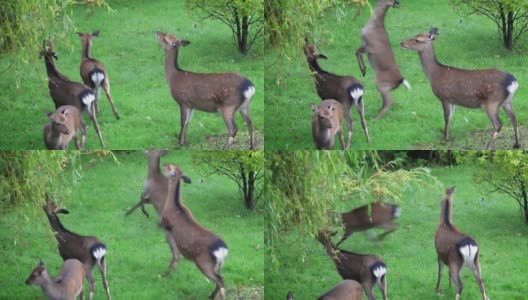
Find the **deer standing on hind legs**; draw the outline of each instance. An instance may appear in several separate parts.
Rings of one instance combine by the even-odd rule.
[[[164,33],[157,31],[157,37],[161,45],[165,50],[165,71],[172,97],[179,103],[181,116],[181,127],[179,145],[184,145],[187,128],[195,109],[213,113],[217,112],[221,113],[228,130],[228,138],[223,149],[229,149],[238,131],[235,121],[236,111],[240,112],[248,128],[250,139],[250,150],[254,149],[254,130],[252,120],[249,113],[249,107],[251,100],[255,93],[255,87],[250,80],[237,74],[229,73],[212,73],[208,74],[185,71],[180,68],[178,62],[179,47],[186,46],[191,42],[180,39],[172,34]]]
[[[411,87],[407,80],[404,79],[396,62],[394,54],[391,47],[389,38],[384,23],[385,15],[390,7],[398,8],[400,4],[398,0],[378,0],[374,13],[369,20],[363,29],[361,35],[362,41],[362,45],[356,52],[357,59],[362,75],[365,76],[366,72],[366,67],[362,55],[367,54],[369,62],[376,73],[376,86],[382,97],[383,103],[382,107],[375,118],[379,119],[392,107],[394,100],[391,91],[399,87],[403,83],[410,91]]]
[[[45,40],[43,43],[43,48],[39,54],[39,58],[44,57],[45,64],[48,77],[48,86],[51,98],[53,99],[56,109],[62,106],[67,105],[75,106],[80,112],[87,110],[89,114],[94,126],[102,147],[106,147],[98,124],[94,106],[95,106],[95,94],[89,87],[79,82],[72,81],[67,77],[59,72],[55,66],[55,62],[58,58],[54,50],[53,44],[49,41],[47,47]]]
[[[364,88],[360,81],[352,76],[341,76],[330,73],[322,69],[319,64],[317,59],[327,59],[327,56],[319,52],[315,44],[310,44],[305,37],[305,42],[304,51],[308,64],[313,76],[319,97],[323,100],[330,99],[334,99],[342,104],[345,116],[348,126],[348,140],[344,149],[348,149],[351,142],[352,132],[354,125],[351,115],[352,106],[356,106],[359,112],[361,123],[368,143],[370,143],[367,124],[364,115]]]
[[[438,257],[438,278],[436,288],[437,293],[440,293],[440,286],[444,265],[448,265],[449,269],[449,279],[455,283],[457,288],[456,300],[459,300],[463,287],[460,277],[460,272],[462,267],[466,266],[471,269],[476,280],[479,285],[483,300],[489,300],[486,294],[481,274],[481,270],[479,260],[479,247],[476,241],[468,235],[461,232],[452,222],[453,198],[455,191],[455,186],[446,190],[446,197],[441,203],[440,224],[436,232],[435,239],[435,246]]]
[[[99,60],[90,57],[90,53],[92,45],[92,39],[99,36],[99,30],[92,33],[83,33],[79,32],[77,33],[82,40],[83,49],[82,53],[80,69],[80,74],[83,82],[95,91],[96,98],[95,101],[95,112],[99,114],[99,104],[101,88],[103,88],[111,106],[116,119],[120,120],[119,114],[114,104],[110,91],[110,80],[106,68]]]
[[[442,103],[445,121],[444,140],[448,141],[451,120],[455,110],[455,105],[471,108],[484,108],[493,125],[493,132],[487,146],[488,151],[492,149],[495,141],[502,127],[502,123],[499,117],[500,106],[507,112],[513,126],[515,141],[513,147],[520,148],[519,131],[516,117],[512,105],[513,98],[519,86],[517,81],[513,75],[496,69],[478,70],[465,70],[444,65],[438,62],[434,48],[434,42],[438,34],[437,28],[432,28],[429,32],[419,34],[401,43],[402,48],[417,51],[419,55],[423,69],[429,80],[433,92]]]

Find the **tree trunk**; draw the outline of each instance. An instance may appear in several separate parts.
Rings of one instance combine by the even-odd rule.
[[[510,50],[514,49],[513,48],[513,42],[514,22],[514,16],[513,12],[508,12],[507,17],[507,24],[505,40],[505,47]]]
[[[248,46],[247,41],[249,31],[248,16],[243,16],[242,21],[241,30],[241,34],[240,38],[238,42],[239,47],[239,51],[243,54],[247,54],[248,50]]]
[[[245,196],[245,201],[247,209],[252,210],[254,209],[255,205],[254,200],[255,180],[255,173],[254,171],[250,171],[248,175],[247,193]]]

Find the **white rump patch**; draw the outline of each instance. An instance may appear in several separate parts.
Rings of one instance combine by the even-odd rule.
[[[395,209],[394,213],[394,217],[397,218],[399,218],[401,215],[402,210],[400,206],[397,206]]]
[[[218,263],[223,263],[228,254],[228,249],[223,247],[221,247],[213,252],[213,254],[216,258]]]
[[[382,266],[379,266],[373,270],[373,273],[375,277],[379,280],[382,276],[386,274],[387,270],[386,268]]]
[[[101,83],[104,79],[105,78],[104,73],[99,72],[95,72],[91,75],[91,79],[96,85],[100,85]]]
[[[98,260],[96,261],[100,261],[100,259],[106,255],[106,249],[102,247],[99,247],[95,249],[92,254]]]
[[[91,93],[86,95],[81,99],[83,103],[87,106],[89,111],[90,111],[91,106],[92,102],[96,99],[94,94]]]
[[[476,256],[477,255],[478,247],[474,245],[466,245],[459,248],[459,252],[460,252],[464,260],[464,264],[470,263],[472,264],[473,263]]]
[[[404,79],[403,81],[403,85],[409,90],[412,90],[412,88],[410,84],[407,80]]]
[[[249,101],[252,98],[256,91],[255,87],[252,85],[251,85],[243,92],[244,98],[245,96],[245,101]]]
[[[513,81],[507,88],[507,90],[510,94],[514,94],[517,90],[519,86],[517,81]]]
[[[359,88],[356,88],[350,92],[351,97],[354,99],[354,102],[358,102],[357,101],[360,97],[364,95],[364,90]]]

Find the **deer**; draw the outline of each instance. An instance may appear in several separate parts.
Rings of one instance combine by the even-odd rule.
[[[86,137],[87,129],[80,112],[76,107],[68,105],[59,107],[54,113],[48,112],[49,123],[46,124],[44,128],[44,139],[46,148],[50,150],[66,150],[69,148],[69,144],[72,139],[74,139],[77,150],[84,148]],[[81,141],[79,141],[79,131],[81,131]]]
[[[362,55],[367,54],[368,59],[372,67],[376,73],[376,86],[382,97],[383,103],[382,107],[374,119],[380,119],[392,107],[394,100],[391,91],[397,88],[402,84],[411,91],[411,86],[408,81],[404,79],[396,62],[395,58],[385,26],[384,22],[387,11],[390,7],[399,8],[400,2],[397,0],[378,0],[374,13],[369,19],[361,33],[362,45],[356,50],[356,56],[361,73],[364,77],[366,73],[366,67]]]
[[[57,109],[62,106],[67,105],[75,106],[80,112],[87,110],[94,126],[102,147],[106,147],[101,133],[94,108],[95,96],[94,92],[87,86],[79,82],[72,81],[67,77],[59,72],[55,66],[55,62],[58,58],[55,52],[53,43],[49,41],[46,47],[46,40],[43,43],[43,48],[39,54],[39,58],[44,57],[44,60],[48,77],[48,86],[51,98],[54,100],[56,110]]]
[[[345,150],[348,149],[349,142],[345,144],[342,126],[343,116],[343,108],[340,102],[332,99],[326,99],[319,106],[312,104],[312,110],[314,113],[312,120],[312,132],[314,141],[318,150],[324,149],[331,150],[334,148],[335,135],[339,134],[340,141],[342,146]]]
[[[484,108],[493,126],[493,132],[487,146],[488,151],[493,149],[494,143],[502,127],[502,122],[499,117],[499,111],[501,107],[505,110],[513,125],[515,142],[513,148],[520,148],[519,131],[516,116],[513,110],[512,102],[519,85],[515,77],[511,74],[496,69],[476,70],[466,70],[444,65],[437,60],[434,48],[434,42],[438,35],[438,28],[433,28],[428,32],[422,33],[400,43],[402,48],[418,52],[423,69],[430,83],[433,93],[441,101],[444,113],[445,126],[444,131],[444,140],[448,141],[451,122],[456,105],[468,108]]]
[[[39,265],[34,269],[25,282],[28,285],[37,285],[41,287],[48,298],[54,300],[74,300],[78,295],[83,300],[84,300],[84,290],[85,270],[83,265],[78,259],[69,259],[65,260],[61,269],[60,273],[57,277],[52,278],[41,258]]]
[[[194,111],[198,110],[211,113],[218,112],[222,115],[228,131],[228,138],[223,149],[229,149],[238,131],[235,121],[235,115],[237,111],[241,114],[248,128],[250,139],[250,150],[254,149],[254,130],[252,120],[250,116],[249,107],[256,90],[252,82],[248,79],[240,75],[232,73],[196,73],[182,70],[179,66],[178,59],[179,49],[190,44],[190,41],[179,39],[175,35],[158,31],[156,36],[165,52],[165,71],[171,94],[180,107],[181,119],[181,127],[179,141],[180,146],[185,145],[186,132]]]
[[[318,298],[318,300],[362,300],[363,290],[361,285],[357,281],[353,280],[343,280],[337,285],[332,289],[323,295]],[[293,295],[291,291],[287,295],[287,300],[294,300]]]
[[[96,113],[99,113],[99,103],[101,88],[105,91],[106,96],[109,101],[116,119],[120,119],[119,113],[115,107],[110,91],[110,79],[107,70],[104,65],[100,60],[90,57],[90,53],[93,39],[98,37],[101,31],[97,30],[92,33],[86,33],[76,32],[82,41],[83,50],[82,52],[80,68],[80,74],[82,79],[85,84],[95,91],[96,98],[94,104]]]
[[[224,280],[221,274],[222,268],[228,253],[228,247],[222,238],[216,234],[202,226],[194,217],[191,211],[184,204],[180,185],[182,180],[190,185],[191,179],[185,175],[179,166],[170,164],[164,164],[165,174],[169,181],[168,196],[161,214],[160,226],[172,235],[177,245],[177,250],[186,258],[194,262],[200,271],[208,278],[216,283],[216,286],[209,298],[214,299],[220,294],[220,299],[225,300],[225,295]]]
[[[83,264],[86,271],[86,276],[90,284],[90,290],[89,299],[92,300],[95,290],[95,281],[93,275],[94,266],[97,264],[101,272],[103,283],[108,300],[111,300],[110,292],[106,274],[107,267],[106,262],[106,257],[107,249],[105,244],[99,238],[92,236],[82,236],[70,231],[64,227],[57,215],[58,213],[69,214],[68,210],[64,208],[59,208],[53,200],[47,195],[46,203],[43,207],[45,213],[48,218],[51,227],[58,242],[59,253],[63,260],[73,259],[77,259]]]
[[[399,224],[394,221],[401,216],[401,207],[397,205],[388,203],[382,201],[378,201],[368,205],[362,206],[341,214],[341,218],[345,231],[342,239],[335,245],[338,246],[347,239],[355,232],[363,231],[379,227],[387,230],[376,238],[381,240],[399,228]]]
[[[322,100],[329,99],[335,99],[342,104],[345,112],[345,116],[348,126],[348,140],[346,148],[350,145],[354,124],[351,115],[352,106],[356,106],[359,112],[362,126],[368,143],[370,144],[370,139],[367,124],[364,115],[364,103],[363,99],[364,93],[364,88],[359,80],[352,76],[341,76],[330,73],[322,69],[318,62],[318,59],[327,59],[327,56],[319,52],[315,44],[311,44],[306,37],[304,51],[308,65],[313,75],[318,95]]]
[[[338,272],[343,279],[349,279],[358,281],[362,286],[369,300],[375,300],[373,289],[376,284],[380,287],[384,300],[387,300],[387,281],[386,277],[387,273],[387,266],[383,260],[377,256],[365,254],[360,254],[339,249],[332,243],[329,230],[324,229],[319,229],[317,239],[324,246],[327,253],[330,256],[334,263]]]
[[[160,158],[168,153],[166,150],[148,150],[150,151],[145,151],[148,157],[148,174],[144,186],[144,190],[140,197],[140,201],[126,212],[127,217],[136,209],[140,207],[144,215],[149,219],[149,215],[145,209],[144,205],[149,203],[153,205],[158,215],[161,216],[161,213],[167,199],[168,187],[168,179],[161,173],[159,165],[160,165]],[[170,275],[174,270],[178,260],[179,253],[175,242],[171,234],[166,233],[166,239],[170,247],[173,257],[168,270],[164,275],[165,278]]]
[[[436,288],[437,293],[440,294],[440,286],[444,265],[449,267],[450,284],[453,281],[457,287],[456,300],[459,300],[463,287],[460,277],[460,271],[465,266],[471,269],[476,280],[479,285],[483,300],[490,300],[486,293],[482,278],[479,257],[480,249],[476,241],[470,236],[460,231],[453,223],[452,218],[454,195],[456,187],[446,189],[446,197],[441,201],[441,206],[440,223],[435,236],[435,246],[437,254],[438,266],[438,276]]]

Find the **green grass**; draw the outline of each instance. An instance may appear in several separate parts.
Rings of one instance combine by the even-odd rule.
[[[462,17],[453,11],[447,0],[435,1],[434,10],[427,1],[402,1],[400,9],[390,9],[386,18],[386,24],[395,56],[403,75],[413,85],[411,92],[402,86],[393,92],[396,102],[388,113],[380,120],[373,120],[382,105],[381,97],[375,86],[375,74],[366,57],[367,75],[361,78],[354,51],[360,46],[360,32],[370,16],[369,10],[365,7],[357,19],[354,18],[355,8],[351,7],[346,11],[347,15],[338,22],[335,10],[330,10],[322,17],[314,20],[315,26],[314,36],[320,52],[328,55],[328,60],[320,60],[321,66],[332,73],[355,76],[363,82],[366,92],[365,98],[366,116],[372,142],[369,146],[366,142],[356,109],[352,109],[352,117],[355,121],[351,149],[484,149],[491,135],[492,125],[484,110],[458,107],[452,122],[450,142],[443,142],[444,119],[441,103],[433,94],[416,52],[400,49],[400,42],[437,26],[440,34],[435,43],[436,54],[441,63],[466,69],[480,69],[497,68],[505,70],[515,75],[520,85],[514,101],[514,108],[521,127],[522,144],[526,146],[528,112],[526,105],[528,76],[525,71],[528,45],[526,38],[519,43],[521,50],[510,52],[502,48],[494,24],[480,16]],[[266,149],[315,149],[311,134],[311,104],[320,102],[302,50],[300,48],[296,56],[287,61],[284,54],[276,49],[266,53],[266,117],[268,133],[266,137]],[[513,143],[512,124],[502,110],[500,115],[504,125],[496,144],[496,149],[511,149]]]
[[[172,257],[163,232],[158,226],[158,218],[153,206],[146,207],[151,216],[148,220],[139,209],[125,218],[125,210],[137,202],[142,191],[146,172],[147,160],[143,153],[137,152],[130,154],[118,154],[119,165],[110,158],[102,160],[83,157],[82,177],[69,199],[59,199],[60,204],[70,210],[70,214],[61,216],[61,220],[65,227],[79,234],[94,235],[103,240],[107,246],[108,279],[113,299],[204,299],[214,290],[214,284],[207,282],[205,277],[192,262],[182,258],[171,277],[165,278],[160,277],[167,269]],[[190,163],[190,152],[178,151],[170,154],[161,161],[179,164],[187,175],[192,178],[193,183],[184,187],[183,194],[184,200],[199,222],[223,237],[229,248],[229,254],[223,269],[228,299],[262,299],[264,282],[263,219],[260,213],[247,211],[244,207],[236,186],[223,176],[201,177]],[[23,283],[41,258],[46,262],[51,274],[56,276],[62,264],[57,248],[57,244],[45,215],[39,208],[35,215],[19,211],[9,213],[0,217],[0,247],[3,258],[0,263],[0,299],[33,299],[44,296],[41,288],[27,286]],[[94,274],[97,283],[95,299],[106,299],[98,268]],[[27,199],[34,203],[42,203],[43,199]]]
[[[121,120],[116,120],[104,92],[101,98],[98,120],[108,149],[180,148],[185,149],[221,149],[227,138],[227,130],[220,114],[196,112],[187,132],[186,144],[182,147],[177,146],[180,127],[180,108],[170,94],[164,71],[165,54],[155,34],[158,30],[172,33],[181,38],[191,41],[190,45],[181,50],[179,59],[181,67],[186,70],[205,73],[226,72],[240,73],[253,81],[257,91],[251,103],[251,114],[255,128],[256,149],[264,149],[264,103],[263,42],[256,43],[252,52],[248,56],[237,53],[229,28],[218,21],[207,20],[199,22],[184,9],[184,1],[110,1],[113,10],[109,12],[102,8],[88,9],[84,6],[76,7],[72,18],[77,31],[86,32],[101,29],[101,34],[93,43],[92,56],[101,60],[107,68],[111,82],[111,90],[116,107],[121,116]],[[2,74],[0,104],[0,122],[4,128],[0,134],[0,149],[44,149],[43,128],[47,121],[46,112],[56,110],[49,94],[44,63],[35,52],[33,60],[19,71],[21,82],[15,83],[12,69]],[[80,81],[79,68],[81,56],[81,39],[73,32],[64,39],[55,39],[56,51],[59,57],[57,64],[58,69],[73,80]],[[237,114],[236,120],[239,131],[231,149],[246,149],[250,146],[247,128],[241,116]],[[83,116],[88,125],[87,149],[100,149],[101,147],[87,113]],[[0,64],[0,70],[6,70],[10,62],[3,60]]]
[[[443,167],[433,169],[433,174],[446,186],[456,185],[457,189],[455,196],[453,218],[455,224],[463,231],[474,237],[480,245],[480,258],[483,277],[488,295],[492,299],[503,300],[526,299],[525,271],[528,228],[522,221],[517,204],[512,200],[502,195],[484,196],[477,191],[471,182],[471,170],[466,167]],[[447,268],[442,280],[443,296],[437,296],[435,290],[437,275],[437,265],[434,238],[439,219],[441,195],[431,194],[425,190],[403,196],[400,229],[387,237],[381,244],[377,245],[369,241],[365,233],[356,233],[339,247],[347,250],[378,255],[384,259],[388,266],[388,299],[454,299],[456,291],[454,284],[449,290]],[[341,279],[323,248],[315,239],[306,236],[306,257],[300,258],[301,244],[297,233],[289,231],[279,249],[279,258],[282,263],[275,269],[267,258],[266,262],[266,299],[284,299],[288,291],[292,291],[298,299],[313,299],[335,286]],[[462,299],[481,299],[479,289],[470,270],[466,268],[462,270],[462,280],[464,287]],[[381,299],[379,288],[375,288],[376,298]],[[347,203],[348,209],[353,207],[353,203]]]

